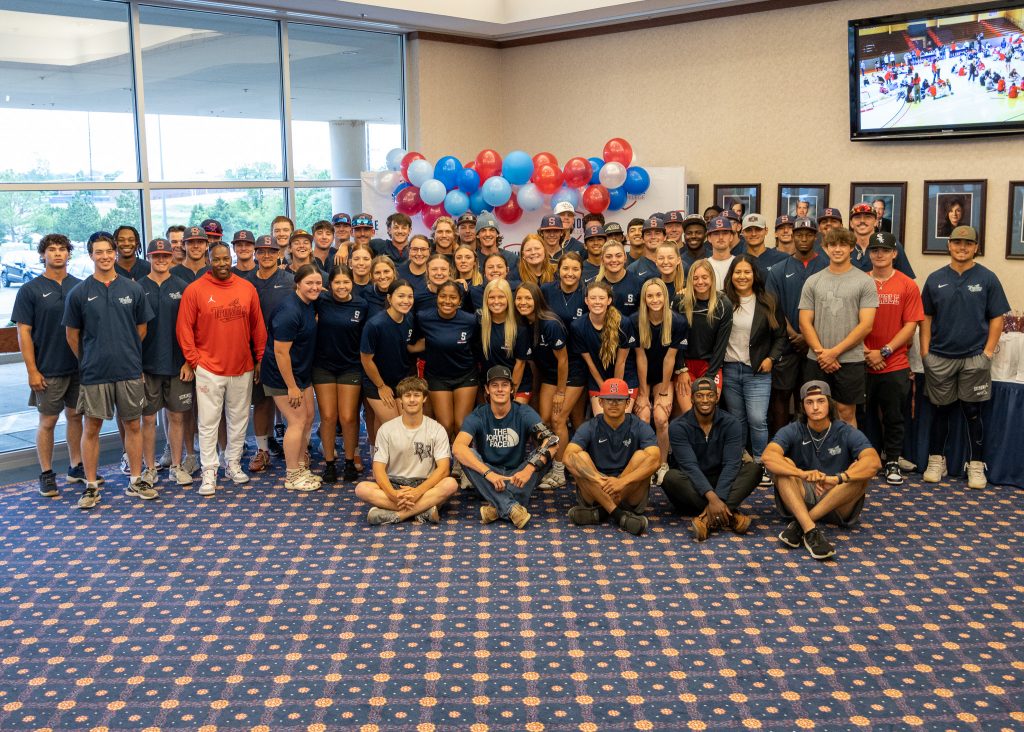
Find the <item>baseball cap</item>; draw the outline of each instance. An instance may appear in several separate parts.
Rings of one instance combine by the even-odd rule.
[[[793,222],[794,230],[808,229],[817,232],[818,229],[817,224],[814,220],[808,217],[798,217]]]
[[[950,240],[965,240],[977,243],[978,239],[977,232],[973,226],[962,225],[954,228],[949,237]]]
[[[486,211],[481,213],[476,222],[476,233],[486,228],[492,228],[496,230],[500,230],[496,219],[491,212]]]
[[[894,251],[897,249],[895,236],[887,232],[878,232],[870,237],[867,249],[885,249]]]
[[[736,222],[741,222],[741,217],[731,208],[727,208],[722,210],[720,216]]]
[[[457,225],[461,225],[465,223],[469,223],[475,225],[477,218],[474,214],[470,212],[466,212],[459,216],[457,221]]]
[[[561,220],[556,215],[544,216],[537,230],[552,230],[552,229],[560,231],[563,229]]]
[[[751,213],[744,216],[742,223],[742,229],[751,228],[767,229],[767,225],[766,221],[762,215],[758,213]]]
[[[108,240],[112,242],[114,241],[113,235],[109,232],[100,230],[102,231],[97,231],[90,235],[87,243],[91,244],[100,239]]]
[[[786,214],[778,216],[775,222],[775,230],[785,225],[793,225],[795,221],[795,217]]]
[[[685,217],[684,212],[676,210],[666,212],[664,216],[664,224],[673,223],[682,223]]]
[[[717,216],[710,221],[707,226],[707,232],[710,233],[718,231],[732,231],[732,227],[729,219],[723,215],[724,216]]]
[[[331,224],[335,226],[340,225],[351,225],[352,221],[350,216],[346,213],[337,213],[332,216],[331,220]]]
[[[850,214],[851,218],[856,215],[864,214],[869,215],[874,218],[878,217],[873,207],[867,203],[859,203],[852,206]]]
[[[353,228],[374,228],[374,220],[372,215],[368,213],[360,213],[351,219],[351,224]]]
[[[605,225],[604,230],[605,235],[609,237],[615,235],[620,236],[624,236],[624,233],[622,229],[621,225],[615,222],[611,222]]]
[[[622,400],[626,400],[630,399],[629,387],[624,380],[612,378],[604,381],[597,396],[599,399]]]
[[[280,246],[277,242],[276,239],[269,235],[261,235],[256,239],[255,248],[258,249],[267,249],[280,250]]]
[[[163,238],[155,238],[148,243],[147,250],[147,255],[158,254],[173,254],[172,247],[169,241]]]
[[[707,230],[707,223],[701,214],[690,214],[685,217],[682,222],[685,227],[694,224],[698,224]]]
[[[255,237],[251,231],[247,230],[240,230],[235,233],[232,239],[232,243],[255,243]]]
[[[652,230],[660,230],[664,231],[665,227],[665,220],[661,217],[656,215],[644,220],[643,229],[644,232]]]
[[[512,376],[510,369],[507,367],[498,365],[490,368],[486,374],[486,383],[489,383],[495,380],[499,380],[503,379],[511,382]]]
[[[562,201],[557,204],[554,209],[554,214],[557,215],[566,212],[575,213],[575,208],[570,202],[566,201]]]
[[[810,395],[822,394],[831,398],[831,391],[829,385],[825,381],[817,380],[812,380],[803,384],[800,390],[800,396],[801,402]]]
[[[691,387],[691,393],[695,394],[700,391],[714,391],[717,395],[717,388],[714,382],[711,378],[704,376],[695,380]]]
[[[208,241],[209,238],[204,228],[195,226],[187,229],[183,238],[183,241],[198,240]]]
[[[211,218],[209,218],[202,221],[200,225],[207,233],[207,234],[219,237],[223,237],[223,228],[220,222]]]
[[[312,235],[307,231],[303,229],[297,229],[290,235],[289,240],[289,244],[297,239],[303,238],[309,241],[312,241]]]
[[[585,229],[584,240],[599,237],[606,237],[606,228],[598,224],[591,224]]]
[[[838,208],[830,207],[826,207],[818,217],[818,222],[827,219],[834,219],[842,223],[842,214]]]

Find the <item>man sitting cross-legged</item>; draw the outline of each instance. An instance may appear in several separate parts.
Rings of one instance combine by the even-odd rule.
[[[589,525],[601,522],[601,509],[605,510],[613,522],[620,528],[634,535],[640,535],[646,530],[648,521],[642,514],[647,505],[651,477],[660,465],[661,461],[656,435],[651,426],[625,410],[630,398],[627,383],[620,379],[604,380],[597,398],[604,412],[580,426],[564,453],[564,463],[573,476],[577,487],[579,504],[568,511],[570,520],[577,525]]]
[[[458,489],[457,481],[449,476],[450,451],[447,433],[439,423],[423,414],[423,405],[427,397],[427,383],[418,377],[406,377],[397,384],[396,392],[401,408],[401,415],[384,423],[379,429],[374,445],[373,470],[374,481],[362,481],[356,485],[356,497],[372,505],[366,517],[371,525],[398,523],[413,517],[419,523],[439,523],[439,509]]]

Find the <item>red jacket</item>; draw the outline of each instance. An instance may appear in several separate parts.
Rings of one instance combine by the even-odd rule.
[[[261,361],[266,344],[267,334],[256,289],[246,280],[234,274],[222,282],[208,272],[185,288],[180,305],[176,326],[176,334],[186,361],[194,367],[198,364],[211,373],[222,376],[238,376],[254,369],[254,355],[257,362]]]

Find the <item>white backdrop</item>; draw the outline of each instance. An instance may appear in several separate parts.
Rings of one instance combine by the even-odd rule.
[[[622,210],[605,212],[606,221],[619,223],[625,229],[629,220],[636,217],[643,218],[654,212],[686,209],[686,192],[685,167],[664,167],[660,168],[646,168],[650,176],[651,184],[647,192],[640,196],[629,196],[627,203]],[[377,172],[363,172],[361,176],[363,211],[374,216],[377,226],[377,237],[386,238],[385,223],[387,217],[394,212],[394,201],[390,194],[380,194],[374,186]],[[550,207],[531,212],[525,212],[518,222],[510,225],[499,222],[505,248],[516,249],[527,233],[535,232],[543,216],[550,214]],[[413,221],[413,233],[429,233],[419,216],[414,216]],[[582,239],[582,217],[586,212],[582,207],[578,210],[575,237]]]

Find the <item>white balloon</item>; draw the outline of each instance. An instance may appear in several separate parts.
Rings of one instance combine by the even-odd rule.
[[[402,160],[408,152],[402,148],[394,148],[387,153],[386,159],[386,163],[388,170],[395,171],[400,171]]]
[[[383,195],[390,195],[394,190],[403,180],[400,172],[389,170],[378,174],[375,183],[375,188],[377,192]]]
[[[600,183],[609,189],[618,188],[624,184],[626,179],[627,173],[626,169],[621,163],[615,162],[606,162],[599,172],[599,177]]]
[[[416,159],[408,167],[407,174],[409,182],[414,186],[419,187],[426,181],[433,178],[434,164],[424,159]]]
[[[523,210],[528,212],[540,209],[544,204],[544,197],[536,185],[531,182],[520,187],[517,193],[517,200],[520,206]]]

